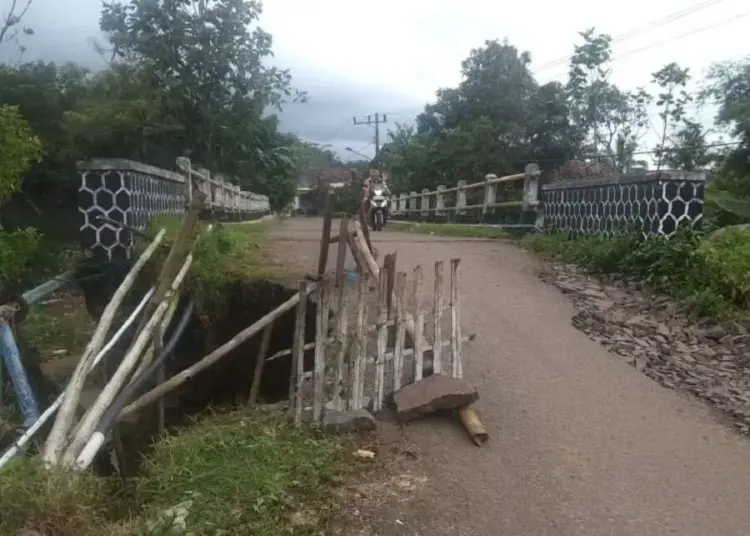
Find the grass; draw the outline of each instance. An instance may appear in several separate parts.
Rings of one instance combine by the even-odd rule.
[[[194,260],[185,287],[195,300],[202,317],[208,318],[225,308],[227,294],[235,291],[238,282],[251,280],[270,279],[276,281],[283,281],[283,268],[274,263],[269,255],[267,235],[268,231],[276,222],[273,218],[254,223],[218,224],[210,232],[206,232],[207,224],[201,223],[201,237],[194,249]],[[163,227],[167,230],[166,243],[170,245],[179,230],[180,219],[172,217],[156,217],[149,222],[149,233],[155,236],[156,230]],[[168,250],[163,247],[148,264],[153,277],[157,275],[162,266]]]
[[[423,234],[459,237],[500,238],[508,238],[508,233],[502,229],[495,227],[476,225],[468,225],[445,223],[428,223],[391,221],[388,225],[395,230]]]
[[[205,416],[201,421],[178,434],[160,441],[145,461],[143,474],[135,483],[130,516],[114,483],[85,473],[76,476],[45,471],[38,462],[22,460],[12,464],[0,479],[0,534],[48,534],[58,536],[150,536],[171,534],[176,519],[163,513],[181,504],[186,514],[181,520],[186,534],[221,534],[225,536],[308,536],[329,534],[337,513],[335,488],[352,469],[347,458],[344,439],[328,436],[310,427],[295,427],[282,416],[259,411],[239,410]]]
[[[750,230],[729,230],[717,238],[705,239],[698,231],[680,231],[670,238],[656,237],[645,238],[639,233],[627,233],[609,238],[587,237],[574,238],[560,235],[530,235],[521,240],[521,244],[529,249],[549,257],[578,265],[591,272],[609,274],[646,283],[653,289],[671,296],[683,302],[696,316],[720,319],[740,316],[745,317],[750,307]]]

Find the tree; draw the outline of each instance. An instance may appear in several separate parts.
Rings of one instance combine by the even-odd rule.
[[[271,36],[255,25],[261,13],[261,2],[242,0],[131,0],[126,3],[116,1],[104,3],[100,26],[111,44],[114,60],[139,67],[151,88],[162,92],[175,107],[184,127],[176,142],[190,151],[192,157],[210,169],[220,169],[229,173],[237,152],[229,145],[241,137],[250,145],[261,140],[250,138],[256,133],[253,125],[259,121],[269,106],[279,107],[285,97],[291,94],[289,71],[266,66],[266,61],[271,55]]]
[[[576,46],[570,62],[569,79],[567,84],[572,122],[576,127],[576,154],[579,158],[591,155],[599,159],[602,154],[610,159],[619,171],[625,171],[633,161],[633,156],[644,127],[649,123],[646,108],[651,99],[644,89],[638,89],[634,92],[622,90],[609,81],[610,71],[607,66],[611,58],[611,37],[606,34],[596,34],[594,28],[579,33],[585,42]]]
[[[5,13],[3,13],[0,19],[0,45],[13,41],[17,43],[21,52],[24,53],[24,47],[18,43],[18,38],[22,35],[33,35],[33,30],[21,23],[31,5],[34,0],[27,0],[19,4],[18,0],[11,0],[11,4],[9,10]]]
[[[660,108],[659,115],[662,121],[661,137],[655,151],[657,158],[657,171],[661,169],[662,162],[671,160],[668,155],[673,151],[680,147],[671,137],[677,127],[685,118],[686,106],[692,99],[685,89],[690,78],[689,69],[680,67],[677,63],[672,62],[652,74],[652,79],[660,88],[656,104]],[[690,124],[682,132],[682,136],[695,137],[695,124]],[[687,165],[692,165],[686,160],[687,155],[684,151],[680,159]],[[671,142],[668,147],[667,141]],[[693,139],[693,143],[697,140]]]
[[[18,108],[4,105],[0,107],[0,205],[7,201],[20,187],[23,174],[36,162],[41,158],[41,143],[31,130],[28,124],[20,114]]]

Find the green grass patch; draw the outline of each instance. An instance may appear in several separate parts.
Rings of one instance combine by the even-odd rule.
[[[639,233],[629,233],[607,238],[584,237],[576,238],[560,235],[530,235],[521,240],[521,244],[529,249],[562,261],[576,264],[592,272],[611,274],[647,283],[652,288],[681,300],[698,316],[722,318],[746,314],[750,306],[750,231],[741,229],[727,229],[709,240],[697,231],[681,231],[669,239],[661,237],[644,237]]]
[[[200,238],[193,252],[194,261],[184,287],[194,298],[202,317],[208,318],[223,310],[227,300],[228,293],[235,292],[239,283],[265,279],[281,280],[280,267],[273,262],[267,251],[267,232],[276,223],[276,219],[268,219],[255,223],[217,224],[208,232],[208,224],[201,223]],[[156,217],[150,221],[148,227],[150,236],[154,236],[160,228],[166,229],[167,233],[164,243],[170,246],[178,232],[181,220],[173,217]],[[161,269],[168,253],[168,248],[161,248],[154,256],[147,271],[149,278],[155,278]],[[144,240],[141,247],[145,247]]]
[[[186,521],[189,532],[197,534],[224,534],[228,536],[265,536],[330,534],[328,529],[335,513],[335,501],[332,490],[336,482],[348,469],[341,440],[327,436],[311,428],[293,426],[281,415],[236,412],[209,417],[197,426],[185,430],[183,434],[161,441],[147,461],[145,474],[138,487],[140,499],[152,513],[185,501],[192,501]]]
[[[179,515],[178,506],[183,505],[184,534],[238,536],[314,536],[332,533],[331,527],[337,512],[336,487],[351,470],[343,440],[304,426],[295,428],[283,415],[240,410],[227,413],[209,415],[177,435],[159,441],[145,461],[142,475],[128,486],[128,494],[124,493],[122,483],[96,477],[89,473],[62,473],[46,471],[39,462],[24,459],[13,462],[0,473],[0,535],[39,534],[61,536],[151,536],[171,534],[177,517],[163,514],[170,509]]]
[[[509,234],[501,228],[487,226],[454,224],[448,223],[431,223],[390,221],[388,225],[394,230],[423,234],[459,237],[496,238],[508,238]]]

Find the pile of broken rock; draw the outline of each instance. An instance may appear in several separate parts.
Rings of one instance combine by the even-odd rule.
[[[671,298],[651,295],[638,284],[593,277],[570,264],[552,264],[539,275],[543,280],[556,286],[569,297],[579,311],[572,319],[573,325],[648,376],[668,388],[688,391],[728,414],[739,433],[750,434],[750,334],[747,326],[734,321],[718,324],[698,323],[688,315],[682,307]]]

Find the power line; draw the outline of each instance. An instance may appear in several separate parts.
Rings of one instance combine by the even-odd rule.
[[[747,11],[715,23],[705,26],[696,29],[679,35],[675,37],[632,50],[617,56],[611,59],[611,62],[617,61],[634,54],[655,48],[696,34],[704,31],[728,24],[742,18],[750,16],[750,11]]]
[[[376,160],[380,151],[380,125],[387,122],[387,114],[374,113],[374,118],[369,115],[365,117],[353,117],[353,125],[374,125],[375,129],[375,136],[374,140],[375,146],[375,156]]]
[[[706,0],[702,2],[678,11],[640,27],[635,28],[613,38],[612,43],[622,42],[648,31],[670,23],[690,15],[698,11],[725,1],[726,0]],[[566,63],[572,58],[571,54],[543,64],[536,69],[536,72],[558,66]]]

